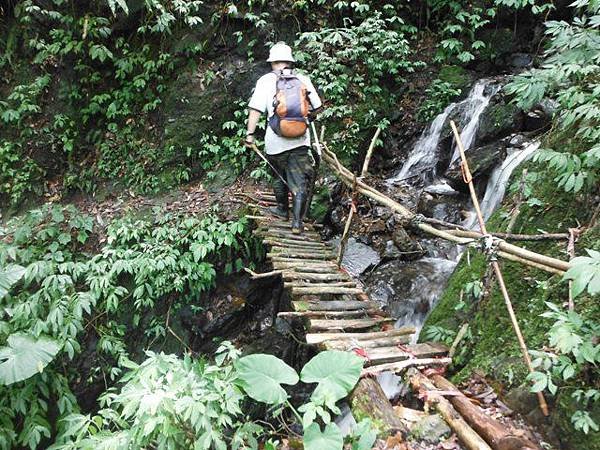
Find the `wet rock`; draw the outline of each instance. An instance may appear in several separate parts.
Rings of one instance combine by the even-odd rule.
[[[401,258],[408,259],[414,259],[422,256],[423,252],[417,241],[413,238],[406,232],[404,228],[398,227],[393,230],[392,236],[392,241],[394,245],[398,250]]]
[[[506,156],[506,141],[502,140],[484,146],[468,149],[465,153],[469,162],[469,168],[475,180],[483,176],[489,175],[492,169],[502,162]],[[467,187],[464,182],[460,167],[460,161],[455,161],[448,169],[444,175],[448,180],[450,185],[454,188],[461,191],[466,191]]]
[[[533,55],[525,53],[513,53],[508,59],[508,64],[514,68],[519,69],[529,68],[533,65],[534,59]]]
[[[535,111],[530,111],[525,115],[524,126],[525,131],[533,131],[538,132],[550,125],[551,117],[548,117],[543,111],[539,110],[533,110]]]
[[[521,134],[516,134],[510,138],[509,143],[510,147],[516,148],[521,147],[524,145],[527,140],[525,136]]]
[[[392,316],[399,319],[401,324],[419,324],[423,321],[426,314],[436,302],[444,287],[446,282],[456,263],[444,259],[424,258],[413,262],[406,262],[394,260],[377,267],[370,275],[366,282],[368,294],[389,311]]]
[[[522,130],[523,126],[523,113],[521,109],[512,103],[508,103],[506,99],[502,96],[497,95],[490,100],[490,105],[485,109],[480,118],[479,126],[474,144],[478,146],[485,145],[514,133]]]
[[[410,433],[410,438],[430,444],[435,444],[450,436],[451,430],[444,420],[439,415],[435,414],[436,415],[427,415],[414,425]]]
[[[458,196],[433,195],[425,191],[419,198],[419,202],[417,206],[417,212],[426,216],[449,222],[458,223],[462,220],[461,217],[460,212],[463,207],[462,199]]]
[[[381,259],[377,251],[365,244],[357,241],[357,240],[351,237],[348,240],[344,255],[342,262],[342,266],[353,276],[358,277],[371,267],[375,266],[380,263]]]
[[[395,245],[393,240],[389,240],[386,242],[386,246],[384,251],[383,258],[384,260],[397,259],[402,257],[402,255],[399,249]]]
[[[425,187],[424,191],[429,194],[436,195],[446,195],[451,196],[460,194],[448,184],[446,180],[442,180],[435,184]]]

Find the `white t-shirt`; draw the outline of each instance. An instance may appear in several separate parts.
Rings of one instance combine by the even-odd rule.
[[[277,77],[275,73],[271,72],[260,78],[257,82],[252,96],[249,102],[249,107],[263,113],[267,112],[267,117],[270,118],[274,113],[273,101],[276,94],[276,83]],[[271,127],[267,123],[265,138],[265,150],[267,154],[273,155],[305,145],[310,147],[310,131],[308,128],[303,136],[296,138],[291,138],[279,136],[273,131]],[[311,109],[314,110],[321,107],[322,103],[312,83],[309,78],[301,74],[296,74],[298,78],[307,88]]]

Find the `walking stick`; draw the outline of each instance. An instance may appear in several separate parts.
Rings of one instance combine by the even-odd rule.
[[[273,171],[289,189],[289,185],[286,180],[273,165],[262,153],[254,143],[252,143],[251,147],[254,152],[264,161],[268,164]]]
[[[499,264],[496,260],[492,259],[490,262],[494,271],[509,314],[523,357],[529,372],[533,373],[534,371],[525,341],[523,336],[514,311],[504,280]],[[475,190],[472,180],[472,178],[459,132],[454,121],[450,121],[451,126],[459,149],[462,162],[461,164],[463,173],[464,180],[468,185],[471,197],[476,212],[482,235],[488,235],[486,227]],[[538,403],[544,416],[549,416],[548,406],[542,392],[537,392]]]

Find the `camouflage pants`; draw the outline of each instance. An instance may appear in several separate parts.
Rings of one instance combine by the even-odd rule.
[[[307,195],[311,189],[315,173],[314,164],[314,159],[308,146],[303,146],[274,155],[268,155],[268,160],[282,177],[287,181],[287,187],[277,174],[275,174],[273,188],[276,195],[286,196],[290,190],[294,195],[299,193]]]

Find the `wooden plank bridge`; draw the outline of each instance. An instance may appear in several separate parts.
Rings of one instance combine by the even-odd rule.
[[[337,256],[332,245],[323,241],[314,224],[305,224],[305,231],[301,235],[293,234],[289,222],[276,218],[269,213],[268,207],[276,205],[274,195],[259,191],[242,195],[251,200],[255,215],[247,216],[259,224],[253,232],[269,248],[267,256],[274,270],[264,274],[252,274],[257,278],[280,275],[291,296],[291,311],[278,312],[278,316],[287,320],[300,320],[304,323],[306,343],[322,350],[352,351],[365,358],[363,376],[350,396],[349,401],[353,413],[370,417],[381,433],[408,432],[398,408],[393,408],[380,386],[372,376],[385,372],[400,373],[405,371],[412,388],[426,399],[425,403],[441,415],[469,450],[540,450],[539,446],[516,431],[487,416],[453,385],[434,371],[417,371],[451,363],[447,347],[438,343],[414,343],[414,327],[394,327],[394,320],[369,299],[362,286],[337,264]]]
[[[365,373],[375,373],[383,371],[401,372],[410,365],[407,361],[420,361],[434,365],[449,363],[446,346],[438,343],[411,344],[415,329],[411,327],[394,328],[395,320],[381,310],[377,304],[371,301],[361,285],[337,264],[334,249],[330,244],[323,242],[314,225],[306,223],[304,234],[292,234],[289,222],[273,217],[266,208],[275,205],[274,195],[258,191],[247,196],[253,197],[256,215],[248,216],[259,223],[254,232],[269,249],[267,257],[272,264],[275,274],[281,274],[285,288],[290,291],[292,311],[279,312],[279,317],[287,319],[296,318],[303,321],[306,329],[306,343],[325,349],[354,351],[366,358]]]

